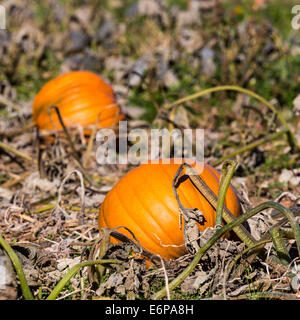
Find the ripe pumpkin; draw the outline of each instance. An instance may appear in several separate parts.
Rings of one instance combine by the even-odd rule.
[[[170,164],[162,164],[160,160],[155,163],[151,163],[143,164],[127,173],[110,191],[106,196],[100,208],[99,219],[99,230],[103,227],[113,228],[119,226],[125,226],[131,230],[144,248],[154,254],[158,254],[167,260],[177,258],[186,253],[185,246],[175,247],[163,247],[162,245],[181,245],[184,243],[183,234],[183,228],[179,230],[179,207],[172,190],[172,181],[180,165],[173,162],[172,160]],[[201,231],[208,227],[215,227],[216,212],[209,203],[195,187],[188,178],[176,188],[180,199],[184,207],[193,208],[197,208],[203,212],[206,222],[202,225],[198,225]],[[185,161],[192,165],[206,183],[213,191],[217,196],[218,192],[220,174],[217,170],[207,164],[201,165],[201,163],[186,159]],[[235,216],[239,215],[241,210],[239,201],[232,186],[229,186],[226,196],[225,204],[228,208]],[[133,237],[124,229],[117,230],[131,238]]]
[[[49,117],[48,108],[55,105],[59,108],[61,115],[66,126],[75,125],[79,125],[86,127],[96,123],[98,115],[100,114],[98,125],[100,127],[109,127],[118,123],[123,116],[120,113],[119,107],[116,103],[113,90],[110,85],[95,73],[87,71],[72,71],[61,75],[47,82],[38,93],[34,100],[32,113],[33,119],[37,126],[42,130],[61,130],[62,128],[60,124],[55,110],[51,109],[51,117],[55,127],[54,128]]]

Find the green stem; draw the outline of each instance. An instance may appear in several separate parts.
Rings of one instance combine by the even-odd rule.
[[[37,209],[34,211],[32,212],[35,214],[42,213],[51,210],[56,207],[57,204],[50,204],[41,208]],[[67,210],[74,211],[80,211],[83,209],[77,206],[65,206],[66,211]],[[99,209],[89,208],[85,208],[85,212],[88,213],[99,213]],[[29,211],[26,211],[23,213],[28,214],[29,214]]]
[[[285,246],[280,227],[273,227],[273,228],[269,230],[270,235],[271,235],[274,246],[277,253],[277,255],[281,263],[286,266],[290,264],[291,260],[288,252],[286,247]]]
[[[56,206],[56,204],[50,204],[46,206],[38,209],[33,212],[36,214],[41,213],[54,209]]]
[[[194,269],[208,249],[212,247],[217,240],[235,227],[243,223],[248,219],[262,211],[269,208],[272,208],[279,211],[288,218],[294,233],[297,245],[298,251],[300,254],[300,228],[298,224],[294,221],[293,216],[290,210],[277,203],[269,201],[270,202],[265,202],[249,210],[249,211],[238,217],[217,231],[206,243],[198,252],[189,266],[170,283],[169,284],[169,289],[170,291],[177,287],[180,284],[192,273]],[[155,300],[163,298],[166,294],[166,288],[164,288],[153,295],[151,299]]]
[[[221,158],[217,160],[212,163],[212,166],[216,166],[220,164],[224,161],[244,152],[250,151],[251,150],[270,141],[275,140],[288,132],[285,130],[282,131],[278,132],[268,135],[265,137],[240,148],[229,154],[224,156]]]
[[[300,149],[300,148],[295,137],[286,120],[282,114],[270,103],[265,99],[259,95],[252,91],[238,86],[232,85],[227,85],[223,86],[219,86],[203,90],[191,95],[187,96],[165,106],[166,109],[169,109],[175,106],[183,103],[197,98],[214,92],[223,91],[227,90],[241,92],[249,95],[256,99],[265,105],[275,113],[278,119],[282,124],[286,130],[288,135],[289,141],[292,145]]]
[[[115,260],[90,260],[92,261],[88,261],[80,263],[72,267],[69,271],[59,282],[55,287],[51,293],[47,298],[46,300],[55,300],[65,286],[74,275],[82,268],[88,266],[99,264],[108,264],[119,263],[119,261]]]
[[[226,281],[232,270],[234,266],[240,258],[248,252],[255,248],[260,247],[265,244],[272,241],[270,240],[272,239],[268,239],[258,242],[254,245],[249,247],[244,250],[233,259],[228,268],[226,273],[226,277],[225,281]]]
[[[12,262],[18,276],[23,294],[25,299],[28,300],[34,300],[34,298],[31,291],[29,287],[23,270],[22,265],[18,257],[7,241],[1,236],[0,237],[0,244],[4,249],[8,255]]]
[[[280,230],[281,232],[281,236],[288,239],[292,239],[294,238],[293,235],[293,231],[285,228],[281,228]]]
[[[234,297],[230,297],[229,300],[249,300],[258,299],[262,298],[263,299],[290,300],[298,300],[298,299],[296,294],[292,294],[281,292],[255,292],[253,295],[249,294],[244,294]]]
[[[31,162],[35,162],[35,160],[34,160],[28,155],[16,149],[11,146],[4,143],[0,141],[0,148],[1,148],[16,155],[17,156],[18,156],[26,160]]]
[[[216,212],[216,217],[215,226],[220,229],[222,222],[222,217],[224,208],[224,204],[226,196],[227,191],[230,185],[231,180],[234,174],[236,168],[238,164],[236,161],[230,160],[228,160],[223,163],[220,180],[219,187],[217,203]]]

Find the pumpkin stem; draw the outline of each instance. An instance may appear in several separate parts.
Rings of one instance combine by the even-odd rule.
[[[182,217],[184,221],[184,244],[188,252],[195,254],[200,248],[198,241],[200,238],[201,233],[198,227],[198,223],[202,225],[206,222],[203,212],[196,208],[185,208],[180,200],[177,190],[180,183],[180,178],[184,167],[182,164],[177,171],[173,179],[172,184],[172,188],[178,204],[179,206],[179,228],[182,229]]]
[[[54,109],[57,114],[59,121],[62,127],[68,141],[71,148],[72,154],[74,158],[77,162],[83,174],[87,180],[90,184],[91,185],[93,185],[93,183],[91,179],[87,173],[81,162],[80,158],[75,148],[69,133],[64,123],[60,112],[58,107],[56,106],[50,106],[48,110],[50,112],[51,109]]]
[[[217,201],[218,203],[217,197],[215,194],[205,182],[189,164],[184,163],[179,167],[178,172],[178,178],[185,167],[185,173],[189,178],[194,185],[198,190],[207,200],[214,208],[216,211],[217,205]],[[256,241],[243,225],[239,225],[234,228],[234,231],[241,240],[248,246],[255,245]],[[232,222],[235,218],[234,216],[226,206],[224,206],[222,212],[222,217],[227,223]],[[176,173],[175,177],[177,176]],[[179,182],[179,178],[178,179]]]

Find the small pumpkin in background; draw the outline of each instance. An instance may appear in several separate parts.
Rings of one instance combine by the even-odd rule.
[[[175,163],[171,158],[170,164],[166,164],[159,161],[143,164],[127,173],[119,181],[110,191],[106,196],[100,208],[99,217],[99,230],[103,227],[113,228],[120,226],[124,226],[130,229],[143,247],[153,254],[158,254],[166,260],[175,259],[187,253],[184,245],[183,228],[179,229],[179,207],[175,196],[172,189],[172,181],[180,165]],[[197,208],[203,212],[206,221],[203,226],[199,224],[199,228],[202,232],[206,228],[215,226],[216,212],[210,204],[196,188],[188,178],[179,185],[177,190],[180,199],[184,207],[193,208]],[[187,159],[183,160],[191,165],[216,195],[218,194],[220,174],[217,170],[207,164],[204,164]],[[226,196],[225,204],[234,216],[239,216],[241,212],[240,204],[238,199],[232,186],[229,186]],[[120,232],[131,238],[133,238],[128,231],[120,229]],[[179,247],[167,247],[162,245],[174,245]],[[113,237],[111,242],[117,242]]]
[[[49,106],[56,106],[58,107],[64,123],[68,127],[74,125],[79,125],[85,128],[96,123],[99,115],[98,128],[110,127],[119,122],[123,117],[117,104],[114,95],[112,87],[96,74],[89,71],[72,71],[61,75],[47,82],[41,89],[36,96],[33,102],[32,116],[35,123],[41,130],[63,130],[54,108],[49,111]],[[51,112],[51,120],[48,113]]]

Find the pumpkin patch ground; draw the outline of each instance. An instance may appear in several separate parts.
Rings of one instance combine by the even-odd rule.
[[[299,34],[293,0],[284,5],[279,1],[205,1],[199,0],[65,1],[55,0],[22,2],[13,0],[0,2],[6,16],[6,26],[0,29],[0,300],[155,300],[299,300],[300,286],[300,201],[300,141]],[[159,132],[174,132],[172,139],[159,140],[161,149],[154,163],[133,161],[155,153],[149,139]],[[181,153],[182,161],[177,163],[179,146],[191,147],[193,152],[203,149],[202,158],[194,162],[190,154]],[[203,140],[197,144],[195,138],[180,145],[174,143],[174,136],[181,137],[203,133]]]

